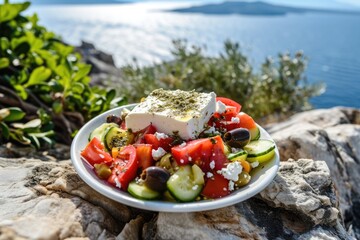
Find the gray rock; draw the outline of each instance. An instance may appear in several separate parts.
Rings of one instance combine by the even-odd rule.
[[[164,239],[309,239],[309,236],[319,236],[313,239],[347,239],[351,238],[344,229],[339,212],[336,206],[336,195],[333,189],[329,170],[325,162],[306,159],[295,161],[282,162],[278,174],[272,183],[256,197],[229,207],[223,208],[218,210],[195,213],[160,213],[155,221],[156,234],[146,238]]]
[[[356,109],[335,107],[337,108],[315,110],[294,115],[289,120],[269,127],[268,130],[276,142],[279,148],[282,160],[305,158],[324,160],[329,167],[334,184],[339,196],[339,207],[345,223],[346,228],[349,232],[353,231],[357,238],[360,238],[360,187],[359,183],[360,179],[360,124],[360,111]]]
[[[12,239],[16,237],[27,239],[64,239],[70,237],[88,237],[91,239],[97,239],[106,236],[110,236],[114,237],[119,234],[124,226],[131,218],[131,212],[129,208],[123,205],[104,197],[93,190],[82,181],[80,179],[71,166],[69,160],[60,163],[50,162],[45,162],[40,160],[23,158],[11,159],[0,158],[0,233],[2,233],[0,239]]]

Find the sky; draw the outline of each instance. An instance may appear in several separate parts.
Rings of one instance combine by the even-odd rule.
[[[338,9],[348,9],[352,10],[355,8],[360,8],[360,0],[260,0],[262,1],[271,3],[275,4],[292,6],[307,7],[315,8]],[[108,2],[116,1],[121,2],[149,2],[153,1],[170,2],[181,2],[181,0],[30,0],[31,2],[44,4],[45,3],[58,2],[77,3],[86,2],[101,3],[105,1]],[[189,0],[186,2],[202,3],[206,4],[207,3],[230,1],[228,0]],[[10,0],[10,2],[20,2],[23,0]],[[256,1],[258,0],[245,0],[249,2]]]

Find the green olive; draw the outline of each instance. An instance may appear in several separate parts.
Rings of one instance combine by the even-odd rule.
[[[100,179],[108,179],[110,176],[112,172],[110,168],[110,167],[105,164],[94,164],[96,174],[97,174]]]
[[[250,182],[251,178],[251,177],[247,172],[243,171],[239,174],[238,178],[239,177],[238,181],[235,182],[235,185],[238,187],[242,187],[246,185]]]
[[[169,171],[171,174],[175,172],[178,167],[176,161],[174,161],[171,154],[169,153],[166,154],[160,159],[161,160],[156,162],[156,166],[163,168]]]

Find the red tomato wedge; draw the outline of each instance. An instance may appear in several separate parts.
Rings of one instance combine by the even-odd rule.
[[[100,140],[96,137],[94,137],[87,145],[85,149],[81,152],[81,156],[87,160],[91,165],[104,163],[109,165],[113,160],[113,159],[109,153],[105,152],[104,147]]]
[[[172,148],[171,152],[178,165],[180,166],[189,164],[190,161],[196,164],[205,172],[215,170],[220,170],[228,160],[224,154],[224,145],[223,141],[220,136],[214,136],[216,137],[199,139],[187,142],[185,146],[178,145]],[[210,164],[213,160],[214,162],[213,169]]]
[[[136,149],[136,153],[138,160],[138,167],[142,169],[140,170],[143,170],[153,165],[154,165],[154,161],[152,157],[152,149],[153,149],[152,145],[148,144],[137,144],[135,145],[134,145]]]
[[[249,129],[249,130],[257,127],[255,122],[252,117],[247,114],[243,112],[240,112],[237,117],[238,117],[240,121],[239,123],[239,127],[245,128]]]
[[[231,107],[235,107],[235,111],[236,113],[235,115],[241,111],[242,106],[238,103],[233,100],[229,99],[230,98],[220,97],[216,97],[216,101],[220,101],[227,106]]]
[[[169,152],[172,146],[171,144],[173,143],[174,139],[171,137],[162,138],[158,139],[156,136],[156,132],[155,134],[145,134],[144,137],[146,143],[152,145],[153,149],[157,150],[160,147],[164,149],[165,151]]]
[[[107,181],[112,185],[121,189],[126,190],[130,181],[132,181],[136,176],[138,167],[138,163],[136,151],[135,147],[131,145],[128,145],[123,148],[119,153],[117,157],[114,161],[111,175],[110,176]]]
[[[229,180],[225,179],[222,175],[216,173],[215,172],[213,177],[208,179],[207,182],[206,182],[201,194],[206,197],[209,198],[220,198],[229,195],[230,193],[228,185],[229,185]]]
[[[134,143],[137,144],[141,143],[145,143],[145,140],[144,135],[147,134],[154,134],[156,132],[156,128],[151,123],[150,125],[143,129],[135,133],[135,138]]]

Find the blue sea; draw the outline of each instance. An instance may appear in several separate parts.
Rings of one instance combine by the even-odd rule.
[[[143,2],[130,4],[82,5],[51,5],[45,6],[33,5],[27,13],[37,12],[40,18],[40,23],[61,36],[66,42],[77,45],[83,40],[94,43],[96,47],[113,55],[118,67],[131,62],[135,57],[141,65],[148,65],[166,60],[171,60],[171,39],[187,39],[190,44],[205,46],[207,55],[217,55],[222,51],[224,40],[229,39],[240,43],[242,50],[248,57],[251,63],[258,69],[267,56],[276,58],[279,52],[289,52],[293,54],[298,50],[302,50],[308,58],[308,66],[306,74],[308,82],[326,82],[326,91],[320,96],[311,100],[315,108],[326,108],[339,105],[360,108],[360,15],[319,13],[293,14],[282,16],[211,15],[174,13],[167,10],[191,5],[189,2]]]

